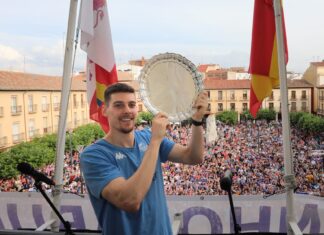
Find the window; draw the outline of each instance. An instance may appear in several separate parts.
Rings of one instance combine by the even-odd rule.
[[[84,100],[84,96],[85,95],[81,94],[81,107],[83,108],[85,105]]]
[[[243,103],[243,111],[247,111],[248,107],[248,104],[247,103]]]
[[[296,102],[291,102],[291,111],[296,111]]]
[[[218,100],[223,100],[222,93],[222,91],[218,91]]]
[[[34,137],[36,133],[35,132],[35,121],[34,119],[30,119],[29,122],[28,126],[29,136],[30,138]]]
[[[48,125],[48,118],[47,117],[43,117],[43,131],[44,133],[48,133],[49,132]]]
[[[235,99],[235,91],[231,90],[230,93],[230,99],[233,100]]]
[[[271,100],[275,99],[274,98],[274,94],[272,90],[270,97],[268,98]]]
[[[78,107],[77,96],[75,93],[73,96],[73,104],[74,108],[77,108]]]
[[[78,125],[77,112],[74,112],[74,125],[77,126]]]
[[[144,105],[140,104],[138,106],[138,112],[142,112],[143,110],[143,106]]]
[[[274,109],[274,104],[275,103],[271,102],[269,104],[269,109],[272,110]]]
[[[302,111],[306,112],[307,110],[307,103],[306,102],[302,102],[302,108],[301,106]]]
[[[17,96],[11,96],[11,112],[14,114],[18,113],[17,100]]]
[[[235,111],[235,103],[230,103],[230,109],[231,111]]]
[[[245,90],[243,92],[243,100],[247,100],[248,94],[247,96],[248,92],[249,91]]]
[[[58,111],[59,109],[59,105],[60,107],[58,96],[54,96],[53,99],[53,103],[54,111]]]
[[[218,103],[218,111],[223,111],[223,103]]]
[[[43,112],[47,112],[48,111],[48,107],[47,98],[46,96],[42,96],[41,100],[42,106],[42,110]]]
[[[208,98],[210,98],[210,91],[207,91]]]
[[[306,99],[306,90],[302,90],[302,97],[300,98],[305,99]]]
[[[31,113],[33,112],[33,96],[32,95],[28,95],[28,112]]]
[[[211,111],[211,104],[209,102],[208,105],[207,111]]]
[[[19,125],[19,123],[17,122],[15,123],[13,123],[12,126],[12,139],[13,143],[16,143],[20,141],[19,128],[20,130]]]
[[[291,99],[296,99],[296,91],[291,91]]]

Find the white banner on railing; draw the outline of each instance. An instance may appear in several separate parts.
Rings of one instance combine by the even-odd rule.
[[[168,196],[168,201],[170,216],[172,221],[174,213],[183,213],[183,222],[180,231],[183,233],[203,233],[208,234],[219,233],[234,233],[228,198],[225,196]],[[242,232],[286,232],[286,220],[285,195],[277,195],[264,199],[260,196],[233,196],[237,222],[242,226]],[[49,206],[39,193],[0,193],[0,230],[5,229],[37,228],[45,222],[49,220],[51,208]],[[324,233],[324,198],[310,196],[308,195],[295,195],[295,206],[296,218],[299,226],[303,233],[308,234]],[[72,229],[81,229],[98,230],[98,224],[88,198],[82,198],[78,196],[69,194],[64,194],[62,199],[61,212],[64,218],[72,223]]]

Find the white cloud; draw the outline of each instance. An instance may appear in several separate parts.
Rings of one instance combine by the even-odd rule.
[[[3,45],[0,44],[0,59],[1,63],[14,62],[18,62],[18,63],[22,61],[23,60],[23,56],[20,52],[13,48],[9,46]]]

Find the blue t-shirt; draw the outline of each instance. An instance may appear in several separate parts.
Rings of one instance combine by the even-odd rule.
[[[104,188],[109,182],[118,177],[123,177],[127,179],[133,175],[141,163],[145,152],[150,142],[151,136],[151,132],[147,129],[140,131],[135,131],[135,142],[133,148],[127,148],[115,146],[102,139],[89,146],[82,152],[80,160],[81,166],[89,193],[91,202],[100,226],[104,235],[110,234],[114,235],[131,234],[145,235],[146,234],[168,234],[172,234],[171,226],[167,207],[162,174],[161,163],[166,161],[169,154],[175,143],[166,138],[162,141],[159,152],[159,157],[157,163],[156,168],[150,188],[141,204],[139,211],[132,213],[120,209],[101,197],[101,193]]]

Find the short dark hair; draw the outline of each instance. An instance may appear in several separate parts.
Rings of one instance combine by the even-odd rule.
[[[123,83],[115,83],[107,88],[104,93],[105,104],[108,104],[111,98],[111,95],[115,93],[121,93],[119,92],[126,93],[135,93],[135,92],[134,88],[127,84]]]

